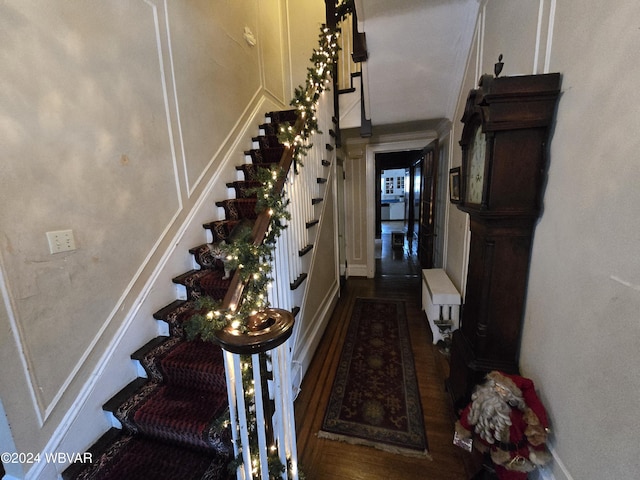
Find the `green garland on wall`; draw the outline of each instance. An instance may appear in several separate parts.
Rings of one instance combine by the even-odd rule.
[[[271,264],[276,241],[290,218],[287,208],[289,201],[285,191],[276,192],[276,184],[284,174],[278,166],[268,169],[262,168],[258,169],[258,179],[261,185],[255,192],[258,200],[256,210],[259,213],[267,211],[271,219],[269,229],[263,243],[255,246],[251,241],[233,243],[223,247],[230,267],[238,272],[246,283],[241,304],[228,309],[222,309],[222,302],[208,297],[202,297],[195,302],[196,313],[184,324],[188,339],[199,337],[212,342],[215,338],[215,332],[229,326],[241,332],[247,332],[246,322],[248,317],[268,307],[267,288],[272,281],[271,272]],[[314,133],[319,132],[316,112],[320,97],[329,87],[339,51],[337,40],[339,36],[339,30],[322,25],[319,35],[318,48],[314,50],[310,60],[312,66],[308,68],[305,85],[297,87],[290,105],[297,109],[300,119],[295,126],[288,124],[281,125],[278,138],[281,143],[293,149],[294,172],[302,163],[302,159],[312,146],[309,140]]]

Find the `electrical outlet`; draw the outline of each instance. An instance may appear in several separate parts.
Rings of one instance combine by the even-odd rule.
[[[48,241],[51,255],[52,254],[68,251],[76,250],[75,242],[72,230],[63,230],[61,231],[54,231],[46,233]]]

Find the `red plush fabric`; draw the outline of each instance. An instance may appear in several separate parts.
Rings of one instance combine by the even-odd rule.
[[[494,460],[496,474],[500,480],[525,480],[528,472],[518,471],[517,462],[524,459],[530,460],[532,450],[542,458],[548,454],[544,444],[548,422],[546,411],[535,391],[534,383],[529,379],[520,376],[507,374],[500,372],[493,372],[488,375],[498,379],[500,375],[512,381],[520,392],[512,392],[523,399],[525,405],[523,409],[512,407],[509,416],[511,423],[509,430],[509,446],[499,444],[499,442],[489,443],[478,435],[474,435],[474,442],[480,442],[480,451],[490,451]],[[474,432],[475,426],[470,423],[469,416],[473,402],[463,410],[459,422],[462,427],[470,432]],[[495,462],[496,458],[504,459],[504,461]]]

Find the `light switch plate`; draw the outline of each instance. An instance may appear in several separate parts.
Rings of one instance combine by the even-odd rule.
[[[49,245],[50,253],[53,254],[67,251],[71,251],[76,249],[74,236],[72,230],[62,230],[60,231],[54,231],[46,233]]]

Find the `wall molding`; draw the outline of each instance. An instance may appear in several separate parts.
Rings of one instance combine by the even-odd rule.
[[[29,395],[39,427],[42,427],[44,420],[43,410],[40,404],[39,397],[34,387],[35,383],[31,372],[33,371],[30,360],[26,343],[22,341],[24,334],[18,320],[12,294],[5,276],[5,270],[2,257],[2,251],[0,251],[0,290],[10,326],[13,338],[18,354],[18,359],[25,379],[25,383],[29,391]]]
[[[158,6],[150,0],[142,0],[154,9],[156,26],[156,38],[158,53],[158,57],[160,64],[160,72],[163,89],[163,99],[165,103],[166,119],[172,158],[174,165],[174,173],[178,199],[181,209],[183,198],[181,184],[183,181],[188,196],[192,195],[190,190],[189,190],[186,159],[177,91],[175,79],[175,73],[168,13],[167,0],[158,0],[163,2],[164,30],[166,41],[167,60],[168,67],[165,67],[163,51],[163,37],[160,30],[158,14]],[[180,172],[176,150],[176,144],[174,130],[177,131],[177,136],[182,165],[183,179],[180,178]],[[173,97],[173,105],[169,99],[169,88]],[[170,80],[170,88],[167,81],[167,76]],[[175,122],[175,128],[171,125]],[[175,113],[171,108],[175,108]],[[168,68],[168,72],[164,71]]]
[[[551,56],[553,41],[553,34],[555,22],[556,8],[556,4],[557,0],[550,0],[550,8],[549,15],[548,28],[546,42],[546,46],[545,57],[544,62],[543,73],[550,73],[550,68]]]
[[[195,202],[189,213],[169,242],[167,248],[159,259],[137,298],[136,298],[123,321],[101,355],[96,365],[87,377],[88,379],[79,392],[42,451],[42,455],[59,451],[76,452],[91,445],[85,445],[80,448],[71,445],[66,448],[65,443],[73,441],[71,430],[82,411],[90,404],[95,403],[99,409],[106,399],[91,397],[97,395],[97,387],[108,375],[110,366],[119,358],[124,356],[128,359],[131,351],[123,350],[123,340],[141,337],[135,343],[142,345],[150,339],[144,335],[147,330],[143,327],[136,329],[133,324],[138,315],[154,308],[149,302],[158,282],[165,282],[172,274],[166,272],[175,256],[186,256],[188,252],[183,243],[194,225],[201,228],[200,211],[208,210],[221,185],[225,188],[227,179],[222,177],[226,172],[225,165],[234,165],[239,161],[233,155],[235,149],[231,148]],[[142,271],[150,266],[150,261],[161,243],[166,242],[170,224],[131,282],[110,316],[83,355],[84,361],[94,349],[116,312],[122,308],[124,298],[131,292]],[[26,480],[39,478],[46,466],[43,462],[33,466],[26,475]],[[235,146],[246,137],[248,130],[254,126],[253,121],[257,116],[249,120],[240,131],[233,144]],[[254,112],[259,112],[266,100],[263,96],[257,103]],[[135,367],[131,362],[131,373],[135,376]],[[96,431],[94,442],[103,432]],[[77,428],[87,429],[87,425],[83,424]],[[165,303],[170,303],[174,298],[167,298]],[[74,374],[83,363],[79,362]],[[72,378],[65,383],[71,383]],[[125,380],[121,387],[127,384]]]
[[[55,410],[79,372],[113,319],[122,308],[134,285],[138,280],[152,255],[159,247],[160,239],[153,246],[149,255],[145,258],[102,325],[61,385],[48,403],[38,388],[33,366],[18,315],[11,298],[10,288],[1,269],[0,286],[20,359],[39,428],[43,426],[46,421]],[[164,75],[160,25],[157,6],[147,0],[142,0],[150,7],[154,22],[154,34],[158,51],[161,81],[169,131],[169,140],[171,147],[171,155],[175,173],[177,170],[177,161],[171,133],[171,124],[169,120],[169,110],[166,79]],[[176,180],[176,195],[178,202],[177,208],[168,225],[160,236],[161,240],[175,221],[183,207],[179,184]]]

